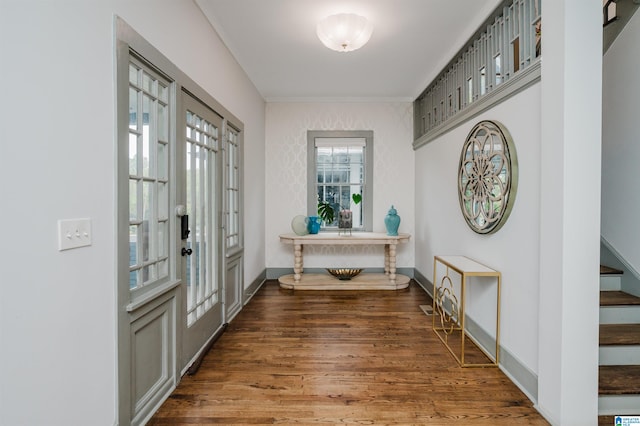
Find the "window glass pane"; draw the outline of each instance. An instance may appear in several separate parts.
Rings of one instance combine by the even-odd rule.
[[[138,219],[138,191],[137,193],[138,184],[137,186],[138,181],[131,179],[129,182],[129,215],[130,221],[134,221]]]
[[[167,113],[168,115],[168,110],[167,106],[158,103],[157,127],[158,139],[162,141],[167,141],[168,137],[168,120]]]
[[[166,103],[168,102],[168,96],[169,92],[168,87],[163,84],[159,82],[158,83],[158,95],[159,99]]]
[[[154,264],[146,266],[142,268],[143,279],[144,283],[147,283],[151,281],[155,281],[157,278],[156,270],[156,266],[157,265]]]
[[[129,64],[129,82],[133,84],[137,84],[138,74],[138,68],[132,64]]]
[[[467,81],[467,103],[469,104],[473,102],[473,83],[471,78],[470,77]]]
[[[142,182],[142,212],[143,216],[142,218],[146,223],[150,219],[152,204],[152,194],[153,184],[150,182],[144,181],[146,182]]]
[[[138,96],[139,92],[131,87],[129,90],[129,128],[133,130],[138,130]]]
[[[130,276],[129,281],[130,289],[133,289],[137,287],[137,282],[138,270],[133,270],[131,271],[130,272]]]
[[[138,258],[137,257],[137,235],[138,225],[133,225],[129,227],[129,243],[130,261],[129,266],[136,266]]]
[[[486,69],[487,68],[483,67],[480,70],[480,95],[484,95],[486,92]]]
[[[157,178],[162,180],[168,179],[168,145],[164,143],[157,143]]]
[[[168,276],[169,268],[169,264],[168,260],[163,260],[159,262],[158,263],[158,278],[164,278]]]
[[[317,162],[320,163],[324,163],[331,162],[331,160],[332,148],[328,147],[320,147],[318,148],[317,149]]]
[[[143,138],[142,142],[143,156],[143,165],[142,176],[150,176],[150,132],[150,125],[149,121],[150,105],[151,102],[149,97],[145,95],[143,98]]]
[[[334,147],[333,150],[333,159],[335,163],[344,163],[348,162],[348,148],[346,147]]]
[[[168,255],[167,250],[168,239],[168,235],[167,230],[168,222],[163,221],[158,223],[158,257],[164,257]]]
[[[129,174],[134,175],[138,175],[138,164],[137,145],[137,141],[138,137],[134,134],[129,134]]]
[[[150,75],[145,72],[143,72],[143,90],[151,94],[155,94],[153,88],[153,81]]]

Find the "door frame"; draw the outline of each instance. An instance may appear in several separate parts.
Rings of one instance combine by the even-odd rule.
[[[131,53],[135,53],[172,81],[171,91],[176,107],[169,118],[171,132],[170,143],[174,150],[178,139],[175,133],[180,131],[176,124],[181,106],[178,94],[185,90],[191,93],[223,117],[223,129],[228,121],[243,134],[244,124],[232,114],[141,36],[120,17],[114,16],[114,25],[116,38],[114,55],[115,61],[114,71],[115,127],[115,205],[114,218],[116,225],[113,245],[116,249],[115,276],[116,305],[115,309],[117,352],[116,368],[117,386],[117,419],[120,426],[145,423],[176,387],[181,377],[179,366],[181,362],[178,348],[182,348],[182,335],[178,321],[179,311],[183,305],[179,288],[180,282],[175,261],[171,266],[170,281],[154,289],[154,294],[135,298],[129,288],[129,227],[128,194],[129,190],[128,137],[129,110],[128,75],[129,58]],[[135,403],[131,382],[133,373],[133,361],[132,324],[139,319],[138,314],[145,314],[154,312],[166,337],[168,359],[166,360],[167,374],[162,381],[162,385],[154,386],[154,397],[145,397],[146,404],[142,407]],[[223,258],[220,266],[221,278],[221,302],[224,303],[224,280],[227,263],[223,247],[221,254]],[[179,229],[175,214],[169,213],[171,238],[178,238]],[[169,242],[169,259],[176,259],[178,244]],[[170,179],[175,179],[175,151],[170,154],[173,159],[170,163]],[[169,194],[170,206],[176,206],[176,190],[174,185]],[[220,237],[224,241],[224,229]],[[211,341],[216,333],[212,330]]]

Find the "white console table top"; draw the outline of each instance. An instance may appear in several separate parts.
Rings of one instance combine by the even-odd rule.
[[[390,236],[385,233],[367,232],[352,232],[352,234],[342,235],[336,232],[321,232],[317,234],[309,234],[301,236],[294,233],[282,234],[279,236],[281,242],[290,244],[317,245],[327,244],[328,245],[366,245],[375,244],[406,243],[410,238],[410,234],[406,233],[401,233],[397,236]]]

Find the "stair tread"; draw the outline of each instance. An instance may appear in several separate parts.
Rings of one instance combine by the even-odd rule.
[[[603,265],[600,265],[600,274],[603,275],[622,275],[623,271],[618,269]]]
[[[599,345],[640,345],[640,324],[601,324],[600,328]]]
[[[630,305],[640,305],[640,298],[624,292],[620,291],[600,291],[600,306]]]
[[[599,395],[619,395],[640,394],[640,365],[614,365],[612,366],[599,366]]]

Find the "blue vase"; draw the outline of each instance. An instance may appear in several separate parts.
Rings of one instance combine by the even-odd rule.
[[[397,214],[397,212],[393,205],[392,205],[384,219],[385,226],[387,231],[387,235],[392,236],[398,236],[398,230],[401,219]]]
[[[318,216],[310,216],[308,222],[308,229],[310,234],[318,234],[321,224]]]

